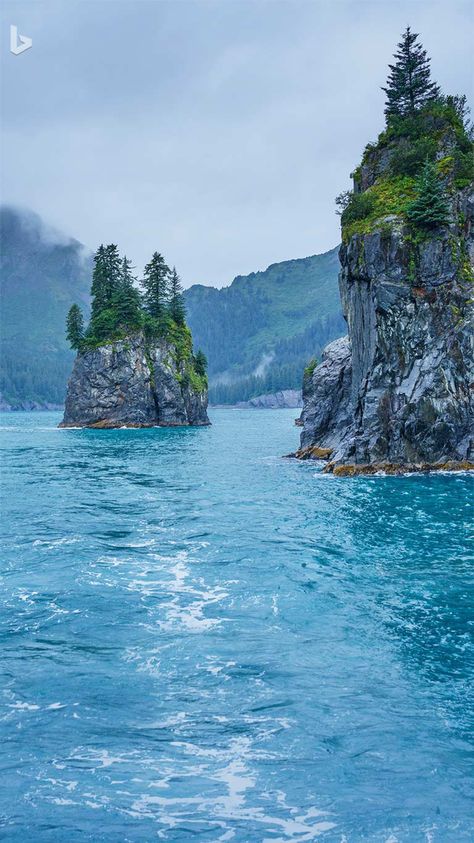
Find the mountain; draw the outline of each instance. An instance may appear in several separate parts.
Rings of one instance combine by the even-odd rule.
[[[213,403],[237,403],[263,394],[301,387],[303,370],[313,356],[317,356],[326,343],[346,332],[338,294],[337,277],[339,266],[336,248],[324,254],[273,264],[265,271],[237,277],[230,286],[218,289],[197,284],[185,291],[187,319],[193,334],[195,349],[202,348],[209,360],[210,398]],[[88,317],[92,263],[92,256],[78,241],[48,228],[38,216],[30,211],[4,206],[0,208],[1,346],[0,390],[4,406],[23,407],[63,404],[74,357],[65,338],[65,318],[72,303],[78,302]]]
[[[264,271],[236,277],[230,286],[219,289],[196,284],[185,292],[187,319],[193,333],[195,347],[203,349],[209,361],[210,399],[213,403],[222,404],[248,400],[255,396],[288,388],[301,388],[303,370],[313,356],[317,356],[326,343],[346,332],[340,304],[337,279],[339,267],[338,252],[336,248],[323,254],[273,264]]]
[[[1,296],[0,333],[0,391],[4,404],[15,407],[63,403],[68,379],[74,357],[65,338],[65,319],[71,304],[76,300],[88,311],[92,257],[79,242],[47,227],[37,214],[3,205],[0,209],[0,284]]]

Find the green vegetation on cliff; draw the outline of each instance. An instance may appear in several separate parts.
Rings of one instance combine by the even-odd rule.
[[[117,247],[114,243],[106,246],[102,244],[95,253],[91,290],[91,317],[86,330],[81,310],[76,303],[71,306],[66,321],[66,334],[72,348],[83,352],[125,339],[132,334],[142,331],[149,342],[163,340],[171,346],[176,362],[183,370],[183,377],[196,391],[203,392],[208,388],[204,354],[199,352],[194,357],[191,331],[185,322],[185,308],[181,283],[175,268],[171,271],[161,254],[155,252],[145,268],[141,292],[132,273],[131,262],[125,257],[121,258]]]
[[[443,96],[438,87],[430,78],[429,59],[409,27],[403,36],[387,81],[386,124],[377,141],[366,146],[360,166],[353,172],[354,190],[341,193],[336,200],[341,218],[343,243],[356,234],[367,234],[377,230],[387,230],[398,224],[404,226],[409,236],[414,240],[433,235],[436,230],[450,222],[450,200],[455,191],[468,186],[474,177],[474,149],[472,128],[465,96]]]

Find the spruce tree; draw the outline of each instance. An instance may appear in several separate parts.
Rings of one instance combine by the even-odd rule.
[[[94,256],[94,266],[92,279],[91,292],[92,304],[91,319],[107,306],[108,278],[106,247],[101,243]]]
[[[84,320],[82,312],[80,308],[77,304],[73,304],[70,309],[67,315],[66,326],[66,335],[72,349],[79,350],[84,339]]]
[[[115,313],[116,325],[122,328],[136,328],[140,327],[142,320],[140,294],[134,283],[131,261],[124,257],[121,263],[120,274],[120,278],[112,298],[112,306]]]
[[[449,206],[443,185],[439,178],[434,165],[427,160],[418,178],[416,185],[417,197],[409,206],[407,210],[407,217],[411,223],[418,227],[426,229],[433,229],[445,224],[449,221]]]
[[[161,254],[155,252],[150,261],[145,267],[142,284],[144,291],[144,299],[145,307],[150,316],[159,319],[165,315],[169,296],[169,282],[170,270]]]
[[[122,280],[122,262],[117,245],[113,244],[107,245],[105,250],[106,266],[106,287],[107,303],[110,304],[116,291],[120,285]]]
[[[91,290],[92,304],[92,320],[105,309],[109,308],[112,302],[113,296],[120,283],[121,277],[121,261],[118,248],[115,244],[110,244],[106,246],[102,244],[98,249],[94,257],[94,266]]]
[[[393,55],[397,62],[389,65],[390,71],[387,81],[387,86],[381,89],[386,93],[387,98],[385,108],[385,113],[388,118],[394,115],[405,116],[412,114],[429,101],[437,98],[440,92],[438,86],[431,81],[430,60],[422,46],[417,40],[419,35],[411,32],[408,26],[398,45],[398,51]]]
[[[186,313],[183,294],[183,290],[180,278],[176,271],[176,267],[173,267],[170,280],[170,291],[169,314],[176,324],[181,325],[185,324]]]
[[[206,356],[203,351],[199,349],[196,354],[194,360],[194,368],[197,374],[202,377],[206,377],[207,367],[207,360]]]

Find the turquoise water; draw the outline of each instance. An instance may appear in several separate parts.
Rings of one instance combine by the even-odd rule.
[[[17,842],[136,841],[300,841],[442,843],[473,840],[472,781],[472,580],[467,540],[473,479],[464,475],[339,479],[318,474],[314,464],[279,459],[298,444],[298,430],[292,424],[295,411],[213,411],[211,429],[104,431],[57,430],[58,413],[2,415],[3,521],[1,636],[2,684],[0,839]]]

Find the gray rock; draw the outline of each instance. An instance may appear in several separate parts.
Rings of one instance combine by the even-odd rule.
[[[340,465],[387,463],[399,465],[419,463],[432,464],[450,461],[471,461],[474,457],[474,409],[472,391],[474,370],[472,286],[468,258],[473,256],[473,193],[466,190],[457,194],[453,203],[455,219],[460,209],[464,215],[463,225],[452,224],[419,246],[413,261],[413,246],[396,225],[389,231],[354,236],[340,251],[341,269],[339,282],[344,315],[348,325],[348,337],[327,347],[322,362],[304,384],[301,447],[306,450],[316,447],[332,448],[331,461]]]
[[[349,340],[347,336],[334,341],[325,348],[322,355],[322,362],[317,366],[312,374],[305,376],[303,384],[303,409],[302,413],[303,429],[301,436],[301,449],[316,445],[322,448],[335,448],[344,437],[345,432],[350,422],[348,398],[351,384],[351,356]]]
[[[210,424],[207,414],[207,391],[199,392],[193,389],[186,375],[184,364],[178,365],[173,354],[174,349],[162,340],[149,345],[141,333],[127,339],[103,345],[96,349],[78,354],[68,386],[64,417],[60,427],[96,427],[105,428],[198,425]]]
[[[239,402],[235,405],[239,408],[266,409],[275,409],[290,408],[294,409],[302,406],[302,391],[294,389],[287,389],[273,393],[260,395],[245,401]]]

